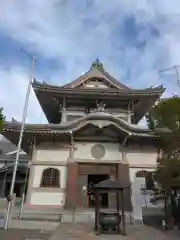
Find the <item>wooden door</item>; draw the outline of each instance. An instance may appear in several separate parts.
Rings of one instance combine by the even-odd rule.
[[[79,174],[78,179],[77,183],[78,181],[77,194],[77,207],[83,208],[87,208],[88,206],[87,188],[88,186],[87,187],[88,183],[88,175],[80,175]],[[85,188],[86,186],[86,190]]]

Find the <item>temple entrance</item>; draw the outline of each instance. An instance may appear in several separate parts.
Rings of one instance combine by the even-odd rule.
[[[93,207],[94,201],[90,198],[88,193],[87,195],[88,185],[90,182],[95,183],[105,180],[111,176],[123,183],[129,182],[129,164],[104,164],[82,163],[69,163],[67,172],[68,172],[67,184],[66,205],[66,209],[81,208],[86,208]],[[108,194],[108,200],[107,195],[102,199],[107,199],[103,201],[103,207],[106,208],[106,207],[114,209],[116,206],[115,201],[117,197],[112,194]],[[128,191],[124,191],[124,202],[126,210],[131,210],[131,194],[129,188]],[[118,176],[117,173],[117,166],[118,168]]]
[[[88,187],[89,187],[100,182],[105,180],[109,178],[109,175],[105,174],[89,174],[88,177]],[[100,199],[101,207],[104,208],[108,208],[108,193],[104,193],[100,195]],[[90,208],[94,208],[95,206],[95,200],[94,196],[90,191],[88,194],[88,207]]]

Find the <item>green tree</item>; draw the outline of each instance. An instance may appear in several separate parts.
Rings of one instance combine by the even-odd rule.
[[[160,188],[160,192],[163,193],[165,201],[165,209],[166,217],[170,222],[172,219],[171,217],[173,208],[172,207],[173,197],[173,192],[180,188],[180,98],[174,97],[169,99],[163,100],[153,107],[147,117],[148,127],[156,132],[160,139],[159,144],[159,149],[161,149],[160,154],[157,160],[157,168],[155,172],[154,176]],[[167,202],[171,202],[171,209],[167,212],[166,210]]]
[[[5,119],[5,118],[3,114],[3,108],[0,108],[0,131],[1,131],[3,127],[3,123]]]

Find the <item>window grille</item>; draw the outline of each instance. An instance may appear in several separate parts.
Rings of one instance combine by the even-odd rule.
[[[49,188],[60,188],[60,171],[57,169],[52,168],[48,168],[43,171],[41,183],[40,187]]]

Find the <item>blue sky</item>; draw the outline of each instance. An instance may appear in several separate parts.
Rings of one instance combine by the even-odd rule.
[[[9,121],[12,117],[21,120],[23,106],[28,78],[28,74],[30,62],[26,55],[20,51],[21,46],[32,53],[36,58],[36,68],[35,77],[40,81],[45,81],[54,84],[63,84],[69,82],[90,69],[92,61],[98,58],[103,62],[105,69],[122,82],[133,88],[142,88],[164,84],[167,89],[165,96],[170,96],[173,94],[179,94],[174,71],[169,71],[159,75],[157,71],[171,66],[180,64],[180,4],[179,0],[120,0],[75,0],[7,0],[0,4],[0,106],[3,106],[5,115]],[[46,121],[32,90],[28,112],[27,122],[40,123]]]

